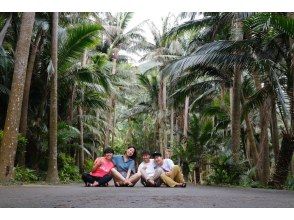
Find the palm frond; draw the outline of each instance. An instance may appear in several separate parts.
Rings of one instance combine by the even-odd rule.
[[[95,46],[98,42],[99,37],[98,33],[102,30],[102,26],[95,24],[81,24],[81,25],[68,29],[66,37],[61,41],[59,45],[58,56],[58,70],[60,74],[65,73],[70,67],[73,64],[78,60],[81,59],[83,53],[85,49]]]

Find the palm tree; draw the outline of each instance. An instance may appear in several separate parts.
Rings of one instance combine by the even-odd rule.
[[[27,64],[29,53],[29,49],[31,38],[35,17],[35,13],[22,13],[21,23],[19,37],[16,48],[15,55],[15,62],[12,85],[4,130],[4,134],[1,145],[0,154],[0,180],[10,180],[12,176],[17,145],[17,139],[18,133],[21,114],[21,107],[22,103],[24,86]]]
[[[130,12],[125,13],[118,13],[114,15],[106,12],[103,16],[106,18],[102,18],[102,23],[105,30],[104,33],[104,39],[103,43],[102,48],[105,48],[107,54],[112,62],[112,68],[111,72],[114,78],[117,71],[117,64],[120,58],[119,53],[122,51],[135,52],[140,49],[143,44],[144,46],[144,38],[141,33],[142,33],[142,29],[140,25],[134,27],[127,31],[128,24],[134,14]],[[106,127],[105,137],[105,141],[104,146],[108,146],[110,142],[110,133],[112,133],[112,140],[114,140],[115,132],[114,134],[115,120],[117,120],[114,117],[115,113],[116,99],[113,93],[109,100],[109,106],[111,110],[108,116],[108,122],[109,126]]]
[[[58,95],[57,90],[58,84],[57,86],[58,72],[58,31],[58,12],[53,12],[52,17],[52,33],[51,48],[52,66],[50,84],[51,82],[50,97],[50,117],[49,140],[49,154],[48,169],[47,174],[46,181],[51,183],[55,183],[59,182],[57,163],[57,130],[58,110],[57,99]]]

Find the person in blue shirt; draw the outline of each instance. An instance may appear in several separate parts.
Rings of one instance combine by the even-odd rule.
[[[135,163],[136,155],[136,150],[134,146],[129,146],[125,152],[124,155],[114,155],[112,160],[115,166],[116,167],[111,170],[114,180],[115,186],[133,186],[138,182],[141,177],[141,173],[136,173]]]

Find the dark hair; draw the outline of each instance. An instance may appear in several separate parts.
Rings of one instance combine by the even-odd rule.
[[[107,155],[105,154],[110,153],[114,154],[114,150],[111,148],[108,147],[103,150],[103,155]]]
[[[150,152],[151,151],[145,150],[143,151],[142,152],[142,156],[145,155],[151,155]]]
[[[162,157],[162,154],[159,152],[155,152],[152,154],[153,158],[158,157],[156,156]]]
[[[127,149],[133,148],[134,150],[134,152],[132,156],[128,158],[135,160],[137,155],[137,151],[135,147],[133,146],[129,146]],[[126,154],[126,151],[125,152]]]

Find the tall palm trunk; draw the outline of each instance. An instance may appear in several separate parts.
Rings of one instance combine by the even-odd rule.
[[[115,105],[115,96],[112,92],[111,95],[108,101],[108,105],[110,109],[110,110],[108,113],[107,120],[107,124],[105,134],[104,147],[110,146],[109,145],[110,141],[110,133],[112,136],[112,142],[114,142],[114,133],[115,121],[114,117]],[[112,71],[112,75],[115,75],[117,71],[117,57],[118,51],[116,50],[115,49],[114,53]]]
[[[3,27],[0,33],[0,46],[2,46],[5,36],[9,27],[11,23],[12,18],[12,14],[11,12]]]
[[[82,118],[83,116],[83,110],[80,104],[78,107],[79,119],[80,135],[80,142],[79,159],[79,168],[81,173],[84,172],[84,130]]]
[[[80,134],[80,142],[79,159],[79,168],[81,173],[85,172],[84,171],[84,163],[85,159],[84,148],[84,134],[83,117],[83,108],[81,103],[78,107],[79,120]],[[87,58],[87,51],[85,50],[83,54],[82,60],[81,65],[82,63],[82,67],[84,67],[86,66]],[[83,87],[82,89],[81,87],[81,101],[83,104],[84,96]]]
[[[171,150],[173,148],[174,140],[174,108],[172,105],[171,109],[170,118],[170,146]]]
[[[267,98],[262,105],[259,110],[260,120],[260,130],[261,130],[260,134],[259,153],[260,151],[259,160],[257,166],[260,181],[264,184],[267,184],[269,177],[270,172],[269,170],[270,166],[269,155],[269,148],[268,131],[269,125],[270,119],[269,121],[271,111],[270,110],[271,105],[270,104],[270,100],[271,99]],[[258,75],[257,72],[253,71],[252,75],[254,80],[256,89],[258,90],[262,89],[260,80]]]
[[[23,95],[25,80],[27,64],[28,61],[30,44],[32,33],[35,17],[35,13],[23,13],[22,15],[19,36],[16,47],[15,56],[14,72],[13,75],[11,90],[8,106],[6,119],[4,129],[4,133],[0,149],[0,180],[10,180],[12,177],[13,170],[16,151],[17,145],[17,139],[19,128]]]
[[[273,176],[273,180],[269,183],[272,185],[277,188],[281,188],[284,184],[287,178],[291,164],[291,160],[293,160],[294,142],[294,50],[293,48],[294,44],[294,40],[293,38],[289,38],[289,44],[291,60],[291,64],[289,68],[290,70],[290,78],[288,86],[288,91],[290,99],[291,122],[291,131],[288,133],[283,133],[283,137],[281,146],[278,157],[278,160],[275,167],[275,172]],[[294,12],[289,12],[291,13],[287,13],[287,17],[291,19],[294,19]]]
[[[186,96],[185,100],[184,111],[183,118],[184,124],[183,129],[184,143],[184,147],[186,150],[188,138],[188,121],[189,105],[189,96]]]
[[[253,167],[257,165],[258,161],[258,155],[259,155],[255,139],[254,134],[254,129],[251,122],[250,118],[248,114],[247,113],[244,117],[246,126],[247,139],[246,154],[249,161],[251,167]],[[241,104],[243,105],[245,101],[245,100],[242,90],[241,92]]]
[[[33,71],[34,69],[36,56],[40,41],[41,39],[42,33],[40,30],[37,35],[34,43],[32,44],[30,57],[29,57],[27,69],[26,74],[25,84],[24,91],[22,106],[22,110],[20,124],[20,133],[21,133],[25,136],[26,136],[28,119],[27,120],[28,114],[28,110],[29,98],[31,82]],[[24,166],[25,164],[25,147],[20,154],[20,156],[18,162],[19,165]]]
[[[270,122],[271,130],[271,137],[272,143],[274,150],[275,165],[277,163],[280,146],[279,145],[279,134],[277,118],[276,111],[276,103],[274,97],[271,97],[271,118]]]
[[[240,94],[241,80],[241,70],[237,67],[235,67],[234,70],[233,87],[231,90],[231,124],[232,146],[232,154],[234,162],[237,163],[239,159],[240,140],[241,130],[241,113],[240,102],[241,98]],[[238,41],[242,40],[243,38],[243,22],[240,20],[234,19],[233,24],[233,28],[232,32],[233,36],[233,40]]]
[[[53,72],[51,78],[50,101],[50,120],[49,127],[50,125],[49,132],[49,154],[48,169],[47,174],[46,181],[51,183],[55,183],[59,182],[57,163],[57,130],[58,110],[57,101],[58,95],[57,90],[58,74],[57,76],[58,65],[57,67],[58,59],[57,55],[58,53],[58,12],[53,12],[52,19],[52,29],[51,52],[52,62],[53,68]]]
[[[159,141],[160,153],[161,151],[162,155],[165,155],[165,149],[167,145],[166,123],[166,83],[164,78],[161,73],[160,77],[160,81],[158,97],[158,104],[159,110],[158,119],[158,123],[159,129],[158,127],[159,137]]]

